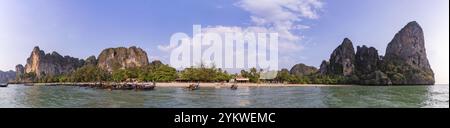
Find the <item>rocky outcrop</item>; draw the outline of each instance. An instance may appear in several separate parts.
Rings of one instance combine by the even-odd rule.
[[[38,47],[35,47],[32,52],[30,56],[27,60],[27,63],[24,69],[25,73],[33,73],[35,74],[37,78],[39,78],[43,76],[53,76],[71,72],[72,71],[80,67],[84,64],[84,61],[79,59],[68,56],[62,56],[56,52],[52,52],[51,54],[47,54]]]
[[[149,64],[148,57],[146,52],[140,48],[137,48],[133,46],[134,47],[126,48],[122,47],[116,48],[109,48],[102,51],[98,58],[98,67],[99,67],[110,72],[115,71],[113,70],[121,69],[145,66]]]
[[[366,46],[358,47],[355,55],[352,43],[347,37],[343,43],[334,50],[329,61],[323,61],[320,67],[319,73],[325,75],[344,76],[344,78],[351,79],[350,83],[370,85],[431,85],[435,83],[434,74],[429,64],[426,53],[423,30],[417,22],[409,22],[404,28],[399,31],[388,45],[385,56],[379,56],[378,52],[375,48]]]
[[[159,60],[155,60],[151,62],[150,65],[156,65],[154,66],[163,65],[163,63]]]
[[[333,52],[330,57],[330,58],[329,62],[324,61],[321,66],[320,72],[323,73],[327,74],[338,75],[349,76],[353,74],[354,70],[355,53],[354,49],[353,44],[348,38],[345,38],[342,44],[337,47]]]
[[[98,63],[98,61],[95,56],[92,56],[88,57],[85,61],[85,65],[89,65],[96,66]]]
[[[16,81],[21,81],[24,79],[22,79],[24,75],[25,71],[25,69],[23,65],[22,64],[18,64],[18,66],[17,64],[15,68],[16,72]]]
[[[387,85],[392,84],[390,80],[386,74],[381,71],[380,70],[379,66],[381,65],[381,58],[379,55],[377,50],[373,47],[368,47],[364,45],[362,47],[358,46],[357,51],[355,57],[355,68],[356,74],[359,78],[359,83],[357,84],[370,85]]]
[[[16,73],[13,71],[9,71],[3,72],[5,71],[0,71],[0,83],[6,83],[14,80],[16,76]]]
[[[328,74],[327,70],[328,71],[329,62],[324,60],[323,60],[320,66],[319,71],[320,74],[324,75]]]
[[[290,74],[300,77],[307,75],[310,75],[317,72],[318,71],[317,68],[311,66],[307,66],[307,65],[300,63],[302,64],[297,64],[293,66],[289,72],[290,72]]]
[[[388,45],[386,50],[386,54],[384,60],[386,73],[389,75],[394,85],[395,84],[418,84],[423,85],[434,84],[434,74],[430,66],[427,56],[425,46],[424,34],[422,29],[417,22],[414,21],[407,24],[404,28],[399,31]]]
[[[373,47],[368,48],[367,46],[363,45],[362,47],[358,46],[357,49],[357,51],[355,55],[355,68],[358,74],[368,74],[373,72],[377,70],[380,62],[380,56],[378,55],[378,51]]]

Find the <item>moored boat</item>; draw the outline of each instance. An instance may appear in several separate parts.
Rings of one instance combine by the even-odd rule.
[[[8,83],[0,83],[0,87],[7,87],[8,85]]]
[[[237,90],[238,89],[238,85],[236,84],[232,84],[234,85],[231,85],[230,89],[233,90]]]
[[[199,83],[195,84],[191,84],[186,88],[189,90],[198,90],[199,88]]]
[[[155,90],[153,89],[157,86],[153,85],[146,84],[144,85],[135,86],[137,87],[134,89],[139,90],[146,91],[151,90]]]
[[[118,90],[131,90],[135,89],[136,85],[130,84],[122,84],[124,85],[119,85],[115,86],[115,89]]]

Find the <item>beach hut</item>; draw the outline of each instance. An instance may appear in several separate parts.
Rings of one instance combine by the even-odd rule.
[[[265,83],[277,83],[277,81],[273,78],[260,78],[260,80],[259,78],[260,82]]]
[[[246,83],[250,82],[250,79],[248,78],[242,77],[238,77],[234,79],[235,82],[240,83]]]

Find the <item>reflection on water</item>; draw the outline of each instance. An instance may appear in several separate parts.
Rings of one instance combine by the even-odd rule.
[[[205,107],[209,108],[236,107],[243,107],[258,108],[262,107],[279,108],[305,108],[328,107],[432,107],[449,107],[449,85],[421,86],[378,86],[374,87],[358,86],[328,87],[257,87],[247,88],[243,87],[236,90],[231,90],[227,88],[204,88],[194,91],[189,91],[182,88],[157,88],[153,91],[112,91],[79,87],[61,87],[35,86],[31,87],[19,85],[11,85],[7,88],[0,88],[0,107],[154,107],[161,108],[184,107]]]

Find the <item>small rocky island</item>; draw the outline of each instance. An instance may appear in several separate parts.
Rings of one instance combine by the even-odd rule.
[[[355,51],[352,41],[346,37],[342,43],[332,53],[328,61],[324,60],[316,74],[333,78],[345,79],[335,83],[340,84],[378,85],[432,85],[435,83],[433,70],[431,68],[426,55],[424,35],[423,30],[417,22],[414,21],[409,23],[395,35],[391,42],[388,44],[385,55],[381,57],[378,53],[378,50],[373,47],[362,46],[358,46]],[[297,76],[301,71],[298,67],[294,66],[290,72]]]
[[[291,70],[284,69],[280,70],[276,78],[270,81],[272,82],[294,84],[345,84],[368,85],[432,85],[435,83],[433,70],[431,68],[426,55],[424,35],[423,30],[417,22],[414,21],[409,23],[397,33],[388,45],[384,56],[378,55],[378,50],[373,47],[363,46],[357,46],[355,51],[352,41],[347,38],[331,53],[329,60],[324,60],[321,64],[319,69],[303,64],[298,64],[292,67]],[[122,47],[105,49],[98,55],[98,59],[94,56],[89,57],[85,60],[67,56],[62,56],[56,52],[48,53],[47,54],[38,47],[34,48],[24,67],[20,64],[16,66],[16,83],[30,83],[39,82],[43,83],[56,82],[114,82],[118,83],[126,81],[151,82],[194,81],[211,82],[222,82],[227,81],[234,77],[245,77],[250,79],[250,82],[260,83],[265,81],[260,80],[257,69],[252,68],[249,72],[243,70],[239,76],[233,75],[219,69],[202,67],[198,69],[194,68],[188,68],[177,72],[175,69],[156,60],[150,63],[146,52],[140,48],[134,47],[127,48]]]

